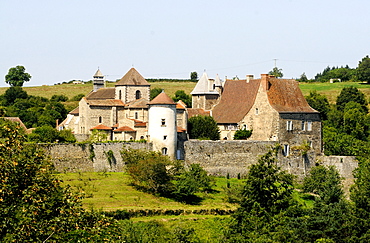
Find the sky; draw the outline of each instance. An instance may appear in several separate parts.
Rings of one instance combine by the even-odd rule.
[[[135,67],[145,78],[189,78],[191,72],[196,71],[200,77],[205,70],[211,79],[217,74],[223,79],[237,76],[243,78],[250,73],[259,78],[261,73],[268,73],[275,65],[282,70],[285,78],[299,78],[303,72],[311,79],[328,66],[349,66],[354,69],[363,57],[370,54],[370,13],[370,1],[366,0],[309,0],[230,0],[226,1],[214,0],[159,0],[155,1],[143,0],[128,1],[120,0],[1,0],[0,15],[0,87],[6,87],[5,76],[11,67],[22,65],[33,78],[23,86],[51,85],[72,80],[91,80],[98,67],[109,81],[121,78],[131,67]]]

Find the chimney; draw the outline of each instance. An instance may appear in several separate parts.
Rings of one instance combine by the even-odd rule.
[[[265,91],[267,91],[269,88],[269,84],[268,79],[269,81],[270,75],[268,74],[261,74],[261,79],[262,85]]]
[[[251,79],[255,78],[254,77],[253,75],[246,75],[246,82],[249,83]]]

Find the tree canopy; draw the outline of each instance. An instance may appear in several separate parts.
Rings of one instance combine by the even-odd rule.
[[[270,70],[268,74],[270,75],[274,75],[276,78],[280,78],[283,77],[282,69],[277,68],[279,67],[274,67],[271,71]]]
[[[195,116],[188,119],[188,129],[189,137],[192,139],[196,139],[215,140],[219,140],[220,138],[220,132],[216,122],[211,116],[203,116],[199,115],[201,116]]]
[[[357,70],[357,75],[359,80],[362,81],[369,83],[370,83],[370,59],[368,55],[367,55],[359,62]]]
[[[23,83],[26,82],[30,81],[31,77],[31,75],[25,72],[25,68],[22,66],[17,66],[9,69],[8,73],[5,77],[5,82],[9,84],[11,86],[23,86]]]

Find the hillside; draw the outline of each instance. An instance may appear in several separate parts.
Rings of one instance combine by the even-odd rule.
[[[66,95],[70,99],[75,96],[79,94],[88,94],[92,89],[92,83],[86,84],[64,84],[48,86],[44,86],[24,87],[24,89],[28,94],[36,96],[40,96],[44,97],[49,98],[56,94],[61,95]],[[360,90],[366,95],[368,100],[370,97],[370,85],[362,85],[358,83],[352,82],[343,82],[339,83],[300,83],[300,87],[304,95],[308,95],[311,90],[317,90],[321,94],[326,95],[330,103],[335,103],[336,98],[339,94],[343,87],[347,87],[352,86],[356,87]],[[188,95],[192,90],[196,83],[192,82],[151,82],[151,88],[159,88],[164,89],[167,94],[172,97],[177,90],[184,90]],[[78,101],[69,101],[65,102],[66,108],[70,110],[78,106]],[[7,87],[2,87],[0,90],[0,95],[6,91]],[[114,83],[108,82],[106,87],[114,87]]]

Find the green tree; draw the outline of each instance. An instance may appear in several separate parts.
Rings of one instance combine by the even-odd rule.
[[[68,101],[68,97],[65,95],[58,95],[56,94],[52,96],[50,100],[51,101],[61,102],[65,102]]]
[[[249,138],[252,134],[252,130],[240,129],[236,131],[234,135],[234,140],[245,140]]]
[[[326,97],[326,96],[319,94],[315,89],[314,91],[310,91],[310,93],[309,95],[305,97],[309,105],[314,109],[320,112],[320,116],[322,120],[327,120],[328,114],[328,113],[330,110],[330,105],[328,100]]]
[[[8,73],[5,77],[5,82],[9,84],[9,85],[13,87],[17,86],[22,87],[24,82],[27,82],[31,79],[31,75],[25,72],[25,68],[22,66],[17,66],[9,69]]]
[[[13,105],[16,99],[27,99],[28,97],[28,96],[27,92],[22,89],[22,87],[16,86],[12,86],[5,91],[4,95],[4,99],[5,103],[4,105],[8,106]]]
[[[191,96],[186,94],[183,90],[178,90],[175,92],[175,96],[173,98],[174,101],[176,102],[180,100],[181,100],[186,104],[187,108],[191,108],[192,102]]]
[[[325,204],[336,203],[343,199],[344,192],[343,192],[341,184],[342,179],[334,166],[327,167],[321,165],[314,167],[310,170],[309,175],[304,178],[303,187],[304,192],[310,192],[318,195],[319,199]]]
[[[362,106],[362,108],[366,114],[368,112],[367,105],[368,104],[365,97],[364,93],[363,93],[355,87],[351,86],[349,87],[344,87],[341,91],[336,101],[337,109],[341,111],[343,111],[346,104],[351,101],[358,103]]]
[[[274,75],[276,78],[280,78],[283,77],[282,69],[277,68],[279,67],[274,67],[271,71],[270,70],[268,74],[270,75]]]
[[[359,80],[362,81],[369,83],[370,83],[370,59],[368,55],[367,54],[359,63],[357,69],[357,75]]]
[[[79,223],[79,217],[82,211],[80,196],[74,193],[68,188],[63,188],[60,182],[53,174],[53,164],[45,158],[48,157],[43,152],[35,146],[28,145],[24,145],[25,139],[24,132],[19,124],[8,121],[0,120],[0,174],[0,242],[26,242],[30,240],[41,242],[48,240],[56,242],[59,237],[81,226]]]
[[[189,119],[188,120],[188,127],[189,137],[192,139],[196,139],[215,140],[219,140],[220,138],[220,132],[216,122],[211,116],[196,116]]]
[[[161,93],[163,89],[159,88],[154,88],[150,90],[150,100],[152,100]]]
[[[195,72],[191,72],[190,75],[190,79],[194,81],[198,80],[198,76],[197,72],[193,71]]]
[[[297,81],[302,82],[309,82],[309,81],[305,73],[306,72],[302,73],[299,79],[297,79]]]
[[[171,165],[171,161],[167,156],[163,156],[158,152],[129,149],[130,150],[123,149],[121,152],[121,156],[127,167],[127,172],[132,179],[132,184],[141,190],[156,194],[168,194],[172,189],[171,176],[168,171],[166,167]]]

